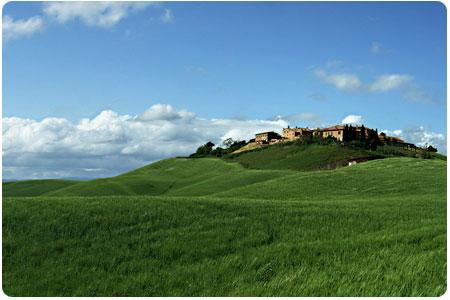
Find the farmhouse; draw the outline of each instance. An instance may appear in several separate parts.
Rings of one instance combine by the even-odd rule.
[[[408,143],[407,143],[403,140],[397,137],[394,137],[388,136],[383,132],[382,131],[379,135],[379,140],[387,145],[398,146],[412,150],[416,149],[417,148],[414,144]]]
[[[286,140],[292,140],[297,139],[303,136],[308,136],[312,135],[312,130],[311,130],[307,128],[303,128],[299,127],[291,128],[288,126],[288,128],[283,128],[282,137]]]
[[[255,141],[256,143],[265,144],[274,143],[281,139],[281,137],[278,133],[271,131],[268,132],[258,133],[255,135]]]
[[[281,137],[278,133],[273,131],[258,133],[255,136],[254,142],[260,144],[272,144],[282,142],[291,141],[306,137],[315,136],[323,138],[332,138],[342,142],[346,141],[347,142],[361,139],[361,135],[364,134],[365,140],[372,140],[377,139],[384,144],[401,147],[413,150],[417,148],[414,144],[406,143],[402,139],[395,137],[391,137],[382,132],[378,136],[378,131],[373,129],[362,126],[340,125],[335,125],[330,127],[313,129],[298,127],[292,127],[283,128]]]
[[[339,141],[343,141],[344,139],[344,130],[345,126],[341,125],[337,125],[333,126],[321,129],[316,129],[313,134],[319,136],[323,138],[332,137]]]

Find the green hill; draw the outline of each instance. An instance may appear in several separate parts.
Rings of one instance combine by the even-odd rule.
[[[77,181],[63,180],[54,180],[51,179],[47,180],[29,180],[23,181],[5,182],[2,184],[3,194],[4,197],[10,197],[35,196],[39,196],[49,192],[71,186],[77,183]]]
[[[333,168],[346,165],[349,160],[362,158],[369,159],[382,158],[383,156],[359,149],[355,149],[335,144],[327,145],[311,145],[305,146],[293,144],[284,144],[228,156],[223,160],[211,158],[188,159],[182,158],[163,160],[131,172],[114,177],[82,182],[55,180],[14,182],[3,186],[3,191],[6,196],[96,196],[119,195],[170,195],[197,196],[215,193],[233,188],[292,174],[288,171],[307,171]]]
[[[225,158],[173,159],[164,160],[116,177],[85,182],[70,182],[56,186],[55,182],[42,181],[30,189],[30,183],[3,184],[3,217],[3,291],[12,296],[303,296],[439,296],[446,291],[446,161],[437,159],[389,158],[368,161],[353,166],[321,171],[298,171],[328,168],[312,158],[307,162],[301,161],[307,151],[313,151],[318,156],[320,151],[280,148],[271,169],[267,167],[267,149]],[[29,187],[26,196],[37,190],[35,197],[9,197],[19,192],[21,184]],[[346,154],[336,160],[331,156],[329,161],[341,161],[350,157]],[[334,155],[342,155],[336,147]]]
[[[160,161],[150,165],[122,175],[110,178],[81,182],[66,187],[58,188],[39,195],[54,196],[95,196],[118,195],[173,195],[196,196],[209,194],[229,189],[230,186],[238,187],[286,175],[288,173],[272,170],[263,172],[254,170],[247,170],[236,163],[227,163],[220,159],[206,158],[196,159],[178,158],[174,158]]]
[[[290,170],[307,171],[325,169],[333,169],[337,167],[346,166],[348,161],[356,159],[371,159],[384,158],[385,156],[358,148],[353,148],[338,144],[318,145],[320,144],[300,145],[293,143],[283,143],[257,149],[250,151],[228,156],[227,158],[231,161],[239,162],[243,166],[248,168],[261,169]]]

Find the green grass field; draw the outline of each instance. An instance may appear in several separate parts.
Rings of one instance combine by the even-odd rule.
[[[326,169],[334,169],[334,168],[347,165],[348,159],[366,158],[373,159],[385,157],[382,155],[359,148],[352,148],[338,144],[320,145],[316,144],[306,145],[299,145],[295,142],[278,144],[268,147],[261,148],[229,156],[227,160],[238,162],[246,168],[263,169],[280,169],[287,170],[308,171]]]
[[[300,161],[299,154],[290,154],[270,169],[260,168],[255,157],[247,159],[249,169],[240,161],[209,158],[164,160],[117,177],[84,182],[32,181],[3,184],[3,291],[10,296],[311,296],[440,296],[446,291],[446,161],[437,159],[391,158],[375,160],[334,170],[302,172],[285,163],[287,157]]]

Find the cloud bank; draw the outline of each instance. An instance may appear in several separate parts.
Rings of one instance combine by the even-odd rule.
[[[302,121],[303,125],[310,125],[319,120],[317,115],[305,112],[283,117],[278,117],[273,120],[207,119],[198,117],[192,112],[185,110],[177,110],[166,104],[155,104],[139,115],[122,115],[110,110],[103,111],[91,120],[86,118],[74,123],[62,118],[46,118],[40,121],[15,117],[3,118],[3,179],[50,178],[91,178],[113,176],[136,168],[160,159],[177,156],[185,156],[195,151],[198,146],[210,141],[218,145],[227,138],[238,140],[254,138],[254,133],[273,130],[281,133],[282,128],[289,126],[289,122]],[[397,130],[383,130],[389,135],[398,136],[421,147],[427,144],[437,147],[440,152],[446,152],[446,138],[443,134],[431,132],[422,127]],[[362,117],[357,115],[349,115],[341,122],[346,123],[362,123]]]
[[[13,117],[3,118],[3,177],[7,179],[77,177],[101,177],[115,175],[163,158],[187,155],[195,151],[198,146],[208,141],[219,144],[228,137],[247,140],[254,137],[255,132],[274,130],[281,132],[282,128],[287,126],[288,122],[282,119],[269,120],[206,119],[198,117],[193,113],[185,110],[175,110],[171,105],[155,104],[138,116],[121,115],[109,110],[103,112],[91,119],[82,119],[77,123],[73,123],[63,118],[46,118],[40,121]]]

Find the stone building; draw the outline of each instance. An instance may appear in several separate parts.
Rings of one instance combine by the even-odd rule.
[[[257,133],[255,136],[255,142],[257,143],[264,144],[273,143],[281,139],[281,137],[278,133],[271,131],[269,132]]]
[[[308,136],[312,135],[312,130],[311,130],[307,128],[303,128],[299,127],[291,128],[288,126],[288,128],[283,128],[282,137],[287,140],[292,140],[297,139],[304,136]]]
[[[379,135],[379,140],[384,144],[393,146],[402,147],[407,149],[414,150],[418,148],[413,144],[411,143],[407,143],[403,140],[397,137],[388,136],[383,132],[382,131]]]
[[[339,141],[343,141],[344,139],[344,130],[345,126],[343,125],[334,125],[336,126],[326,127],[328,128],[318,129],[314,130],[314,134],[323,138],[332,137]]]
[[[319,128],[313,131],[313,135],[322,137],[323,138],[332,137],[339,141],[350,140],[359,140],[361,136],[362,126],[348,126],[346,131],[345,128],[347,127],[344,125],[337,125],[329,127],[323,129]],[[364,127],[365,137],[367,140],[371,137],[376,136],[376,131],[370,128]]]

